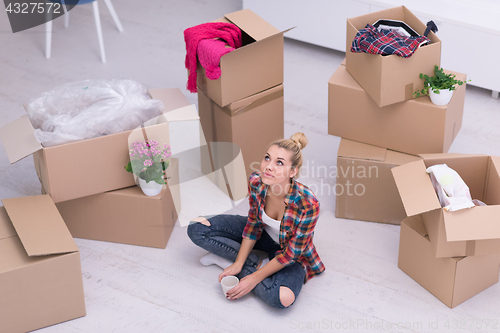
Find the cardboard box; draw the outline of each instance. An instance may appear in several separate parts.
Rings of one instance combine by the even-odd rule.
[[[44,188],[56,203],[135,185],[134,178],[132,174],[125,171],[124,167],[129,161],[129,137],[139,135],[143,140],[145,136],[156,139],[160,142],[169,142],[168,119],[168,114],[180,107],[188,107],[189,103],[179,89],[155,89],[149,90],[152,98],[160,99],[164,104],[163,117],[158,117],[158,124],[151,123],[145,129],[133,130],[76,142],[45,148],[34,138],[32,125],[27,115],[26,115],[0,129],[0,136],[8,155],[10,162],[13,163],[29,155],[33,154],[37,174]],[[190,118],[192,112],[186,112],[186,116]]]
[[[284,33],[290,29],[281,32],[249,9],[246,9],[228,14],[215,21],[220,22],[233,23],[241,29],[243,46],[222,56],[220,60],[221,76],[216,80],[210,80],[206,77],[204,68],[199,64],[197,71],[197,87],[220,106],[225,106],[283,83],[284,61]]]
[[[198,92],[198,103],[200,120],[208,147],[213,146],[209,143],[221,143],[228,142],[236,144],[241,150],[244,166],[235,165],[230,176],[237,184],[241,183],[240,179],[244,179],[243,184],[238,187],[243,189],[237,193],[242,193],[243,197],[247,195],[247,180],[252,172],[260,170],[260,164],[269,145],[274,141],[284,137],[284,86],[280,85],[230,104],[225,107],[221,107],[202,92]],[[212,155],[211,166],[204,168],[204,174],[209,173],[227,165],[230,159],[227,154],[220,153],[210,148],[208,153]],[[202,160],[206,162],[210,159],[205,156]],[[239,194],[232,197],[241,198]],[[237,151],[231,155],[237,155]]]
[[[403,21],[419,34],[423,35],[427,26],[422,22],[405,7],[401,6],[347,19],[346,50],[346,69],[379,107],[385,106],[411,99],[414,92],[423,88],[423,81],[419,77],[420,73],[434,76],[434,65],[440,66],[441,50],[441,43],[438,37],[431,31],[428,36],[431,43],[416,50],[411,57],[405,58],[395,55],[383,55],[363,53],[354,53],[350,51],[355,35],[368,24],[373,24],[380,19],[389,19]]]
[[[399,249],[398,267],[449,307],[453,308],[492,285],[498,282],[499,274],[500,256],[496,255],[489,256],[469,257],[435,258],[429,239],[421,217],[417,215],[404,219],[401,224],[400,244]]]
[[[159,248],[165,248],[175,225],[178,215],[171,189],[165,184],[159,195],[152,197],[146,196],[142,191],[139,186],[135,186],[58,203],[56,206],[73,237],[103,241]],[[178,182],[178,171],[176,172],[177,180],[171,177],[168,181]],[[175,167],[176,159],[168,168]]]
[[[337,179],[335,188],[336,200],[335,217],[399,225],[406,216],[391,170],[393,167],[421,159],[419,157],[401,153],[386,149],[341,138],[337,159]]]
[[[431,154],[422,156],[423,160],[409,163],[392,169],[396,184],[408,216],[421,215],[427,230],[434,254],[437,258],[461,256],[474,256],[500,254],[500,229],[498,221],[500,214],[500,157],[481,155],[451,154]],[[472,198],[481,200],[489,206],[481,206],[449,212],[442,208],[429,176],[426,172],[426,168],[435,165],[444,163],[455,170],[469,187]]]
[[[427,96],[388,106],[380,107],[374,102],[346,70],[345,66],[340,65],[329,81],[328,122],[328,133],[340,137],[415,155],[425,153],[440,153],[447,152],[461,127],[463,114],[465,94],[465,85],[457,87],[449,104],[445,106],[435,106]],[[455,73],[460,80],[466,79],[464,74]]]
[[[0,332],[26,332],[80,317],[86,314],[79,250],[50,197],[45,195],[2,200],[5,206],[0,208],[0,311],[1,317]]]

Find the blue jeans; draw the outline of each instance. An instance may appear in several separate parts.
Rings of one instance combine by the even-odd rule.
[[[210,226],[205,225],[201,223],[192,221],[187,230],[188,235],[195,244],[210,252],[234,262],[237,256],[242,240],[242,234],[248,218],[244,216],[236,215],[219,215],[208,218]],[[281,285],[287,287],[294,293],[296,299],[301,289],[304,282],[305,272],[302,266],[299,262],[295,262],[293,265],[287,266],[261,281],[253,290],[257,296],[273,307],[278,308],[285,308],[280,301],[279,293]],[[266,252],[269,256],[269,260],[273,259],[276,251],[280,250],[280,246],[273,240],[265,230],[263,230],[260,239],[256,241],[254,249]],[[250,253],[238,276],[240,279],[257,271],[259,257],[254,253]]]

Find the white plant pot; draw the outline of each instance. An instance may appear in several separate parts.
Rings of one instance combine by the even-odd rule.
[[[159,194],[161,192],[163,185],[159,184],[154,181],[150,181],[148,184],[144,179],[139,178],[139,185],[145,195],[150,196],[155,196]]]
[[[429,88],[429,95],[431,100],[433,104],[440,106],[447,105],[450,101],[451,99],[453,94],[453,90],[443,89],[439,90],[439,94],[433,92],[433,90]]]

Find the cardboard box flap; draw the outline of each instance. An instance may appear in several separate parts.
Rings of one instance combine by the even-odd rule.
[[[148,89],[149,95],[150,93],[151,98],[159,100],[163,103],[164,107],[162,112],[165,113],[171,111],[190,105],[190,104],[179,88],[157,88],[153,89]]]
[[[3,239],[11,237],[17,235],[15,230],[11,222],[5,209],[5,207],[0,207],[0,240]]]
[[[429,175],[427,174],[425,165],[423,159],[393,168],[392,171],[403,205],[408,216],[416,215],[425,212],[441,208],[441,205],[432,185]]]
[[[405,224],[409,226],[414,230],[419,233],[422,237],[426,237],[428,240],[428,234],[425,228],[424,222],[422,221],[422,217],[419,215],[414,215],[416,216],[411,216],[404,219],[401,223],[401,225]]]
[[[49,195],[40,195],[9,199],[3,199],[2,201],[16,231],[29,257],[30,256],[36,256],[62,253],[77,252],[78,248],[56,207]]]
[[[500,174],[500,157],[498,156],[490,156],[492,161],[492,165],[494,166],[497,171],[498,174]]]
[[[239,11],[224,15],[225,17],[254,39],[258,41],[276,34],[281,32],[279,30],[263,19],[249,9],[246,9]]]
[[[500,206],[493,205],[491,206],[478,206],[468,209],[464,209],[451,212],[443,211],[445,224],[446,236],[447,241],[460,241],[475,240],[496,239],[500,239]]]
[[[375,146],[354,141],[342,138],[339,146],[338,153],[338,157],[343,157],[357,159],[370,160],[383,162],[386,159],[387,149]]]
[[[165,114],[165,117],[168,122],[184,121],[188,121],[199,120],[199,117],[198,112],[195,105],[191,104],[177,109]]]
[[[43,148],[41,144],[36,139],[34,135],[34,129],[29,119],[28,115],[25,115],[20,118],[6,125],[2,128],[0,128],[0,138],[6,150],[10,163],[14,163],[31,154]]]

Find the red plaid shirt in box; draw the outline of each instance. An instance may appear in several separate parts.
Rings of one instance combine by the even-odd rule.
[[[402,36],[389,30],[383,29],[379,30],[368,23],[364,29],[359,30],[354,39],[350,50],[355,53],[360,52],[385,55],[395,54],[401,57],[406,58],[410,58],[420,45],[423,45],[431,41],[426,36],[410,37]]]
[[[279,240],[281,250],[276,253],[276,258],[282,265],[287,266],[291,265],[298,260],[306,269],[305,282],[324,271],[325,267],[320,258],[313,243],[313,236],[315,226],[319,217],[319,203],[312,191],[304,185],[294,180],[285,199],[285,211],[280,225]],[[262,231],[265,225],[262,221],[262,213],[264,209],[267,190],[269,186],[263,183],[259,172],[254,172],[249,179],[249,203],[250,207],[248,215],[248,221],[243,232],[243,237],[251,240],[259,239]]]

